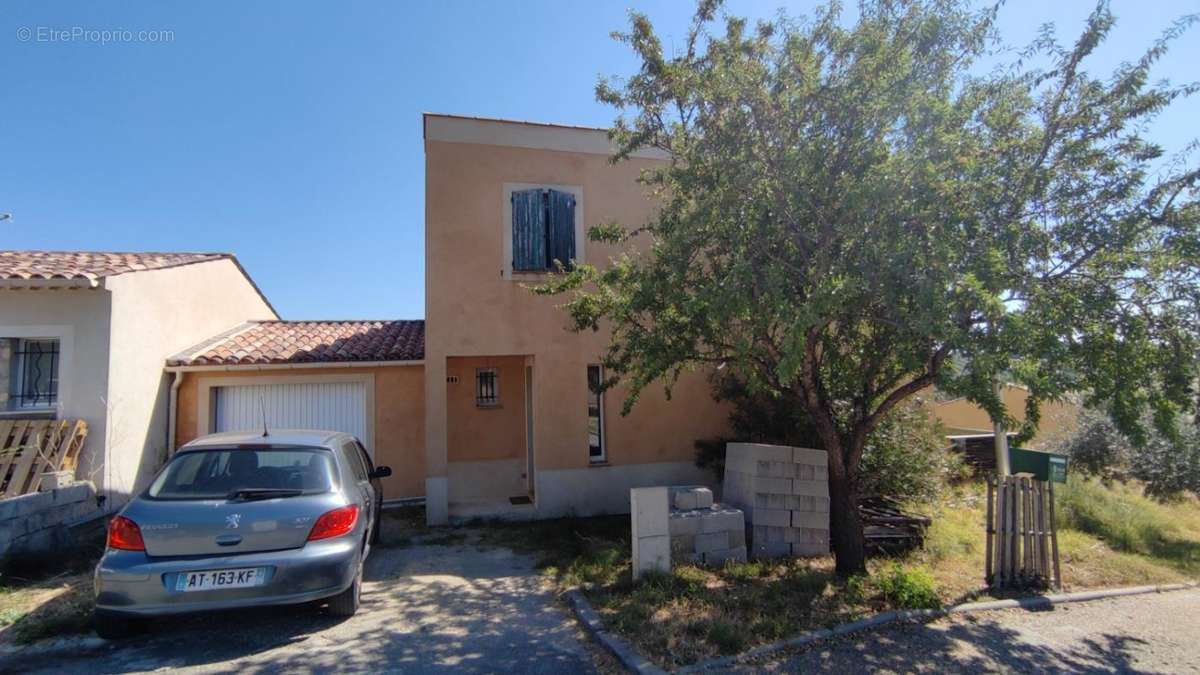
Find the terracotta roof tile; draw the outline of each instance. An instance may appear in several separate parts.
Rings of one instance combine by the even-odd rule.
[[[263,321],[249,322],[168,359],[168,366],[247,365],[381,361],[410,361],[424,359],[424,320],[398,320],[394,321]]]
[[[82,251],[7,251],[0,251],[0,279],[22,281],[69,280],[83,280],[94,286],[103,278],[137,271],[161,269],[234,257],[227,253],[94,252]]]

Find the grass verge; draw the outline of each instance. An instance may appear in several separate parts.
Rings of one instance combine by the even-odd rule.
[[[893,609],[932,608],[991,596],[983,584],[985,493],[982,484],[959,487],[937,504],[918,508],[934,516],[924,549],[899,558],[871,560],[867,576],[844,580],[833,575],[832,559],[757,561],[714,569],[685,566],[632,583],[628,517],[553,520],[528,523],[492,523],[483,532],[484,541],[536,554],[543,572],[563,588],[581,586],[608,626],[662,666],[672,668]],[[1066,590],[1182,582],[1200,576],[1200,502],[1190,499],[1164,505],[1142,497],[1137,486],[1111,486],[1076,479],[1058,489],[1059,543]]]

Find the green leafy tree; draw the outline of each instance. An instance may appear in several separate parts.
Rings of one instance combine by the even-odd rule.
[[[716,32],[718,1],[703,0],[681,49],[668,55],[645,15],[633,13],[629,32],[616,35],[636,52],[642,67],[625,81],[601,81],[597,97],[622,111],[613,131],[618,161],[639,147],[662,148],[671,158],[642,177],[660,209],[650,223],[595,225],[590,236],[626,251],[602,266],[579,265],[539,290],[565,294],[575,329],[612,328],[606,366],[630,387],[627,411],[647,385],[672,383],[683,369],[726,366],[751,387],[805,411],[829,457],[833,545],[839,574],[865,571],[861,525],[854,504],[862,486],[863,455],[868,439],[891,410],[930,385],[967,397],[1017,428],[992,387],[999,373],[1030,388],[1027,425],[1037,425],[1040,402],[1081,390],[1134,439],[1145,438],[1145,411],[1165,430],[1189,400],[1197,353],[1197,171],[1183,159],[1173,162],[1141,134],[1149,120],[1197,87],[1151,82],[1151,67],[1194,19],[1181,19],[1145,52],[1107,78],[1089,76],[1083,65],[1114,24],[1106,4],[1098,5],[1075,44],[1061,47],[1048,27],[1012,66],[980,74],[975,63],[995,45],[994,10],[978,11],[957,0],[866,0],[852,23],[832,1],[804,21],[784,17],[754,25],[729,17]]]

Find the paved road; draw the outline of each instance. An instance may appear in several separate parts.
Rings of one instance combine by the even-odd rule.
[[[15,656],[0,664],[0,671],[117,673],[167,670],[190,673],[397,672],[414,673],[455,672],[594,673],[593,650],[571,617],[540,580],[530,558],[499,548],[479,546],[474,536],[457,545],[416,545],[395,549],[377,549],[368,560],[362,610],[350,620],[333,619],[309,607],[247,611],[159,620],[149,635],[123,644],[106,643],[94,637],[78,640],[74,655]]]
[[[861,635],[799,653],[741,667],[742,672],[917,672],[962,673],[1007,672],[1200,673],[1200,591],[1181,591],[1065,605],[1041,611],[1007,610],[941,620],[929,624],[900,626]]]

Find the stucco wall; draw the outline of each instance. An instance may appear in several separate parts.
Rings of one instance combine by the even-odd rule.
[[[447,377],[458,377],[457,384],[447,384],[447,411],[449,422],[448,461],[482,461],[524,458],[526,453],[525,436],[526,419],[525,410],[524,357],[504,357],[452,358],[447,361]],[[481,407],[476,405],[475,392],[476,368],[496,368],[499,386],[499,402],[497,406]]]
[[[62,418],[83,419],[89,424],[89,435],[80,458],[77,474],[80,478],[91,480],[102,490],[105,486],[106,473],[103,469],[106,429],[106,402],[108,395],[109,361],[109,330],[112,294],[104,289],[70,290],[0,290],[0,337],[54,337],[60,339],[59,390],[58,416]],[[162,372],[160,361],[153,372]]]
[[[993,432],[992,422],[987,412],[965,399],[956,399],[940,402],[932,401],[932,391],[925,392],[928,410],[944,424],[949,435],[988,434]],[[1042,403],[1038,432],[1027,445],[1038,446],[1077,428],[1078,406],[1068,402]],[[1007,409],[1019,420],[1025,420],[1025,407],[1028,396],[1028,390],[1017,386],[1006,386],[1000,394]]]
[[[420,366],[378,367],[364,368],[332,368],[252,371],[248,370],[187,372],[178,392],[176,447],[210,431],[207,420],[200,424],[200,380],[208,380],[212,385],[219,386],[221,381],[236,378],[316,380],[326,376],[372,374],[374,382],[374,460],[377,465],[387,465],[393,469],[393,476],[383,480],[385,499],[424,496],[424,369]]]
[[[584,470],[597,485],[607,483],[604,469],[588,466],[586,365],[598,362],[608,343],[607,331],[574,333],[567,330],[568,317],[559,307],[564,298],[534,296],[521,282],[503,278],[504,242],[504,199],[506,183],[578,186],[585,227],[612,220],[634,227],[650,219],[654,208],[636,179],[655,160],[637,159],[611,166],[605,154],[426,140],[426,400],[430,402],[426,415],[428,475],[435,480],[445,476],[448,452],[454,445],[454,419],[439,402],[447,399],[447,357],[486,355],[532,355],[535,459],[538,471]],[[652,463],[685,466],[692,461],[695,440],[727,433],[728,411],[711,400],[709,384],[701,373],[688,374],[674,389],[674,399],[668,403],[659,386],[647,390],[629,417],[619,416],[624,391],[611,389],[605,396],[608,459],[611,467]],[[584,240],[576,245],[585,262],[603,265],[616,251]]]
[[[162,371],[166,358],[247,320],[277,318],[233,261],[227,259],[161,270],[137,272],[106,279],[106,287],[112,292],[111,337],[108,391],[109,424],[106,432],[108,455],[105,484],[117,504],[147,484],[165,458],[167,442],[167,406],[170,378]]]

